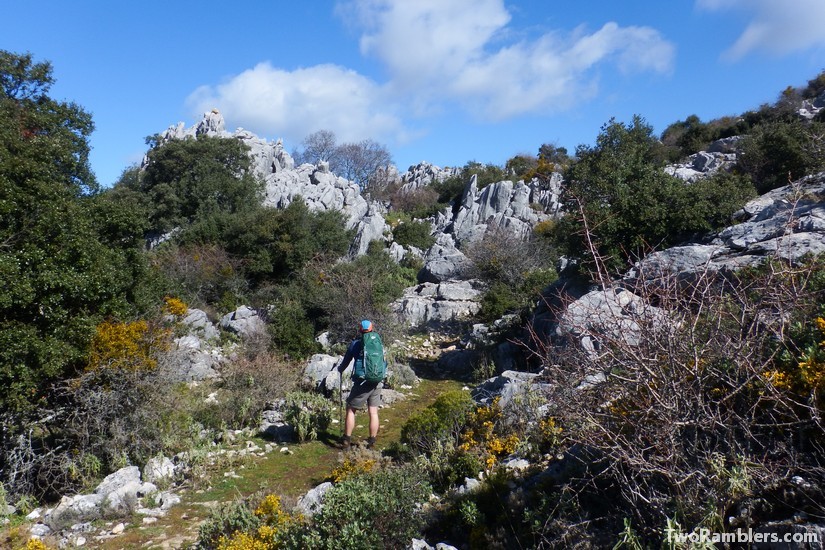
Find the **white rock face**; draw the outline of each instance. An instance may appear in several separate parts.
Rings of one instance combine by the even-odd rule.
[[[491,184],[479,190],[477,183],[477,177],[473,176],[465,189],[459,210],[454,217],[441,217],[436,220],[436,230],[442,231],[451,230],[456,242],[461,245],[482,239],[489,231],[505,230],[525,239],[537,223],[559,217],[562,174],[554,174],[549,182],[542,182],[537,179],[527,182],[519,181],[515,183],[507,180]]]
[[[166,457],[156,457],[149,460],[144,467],[143,472],[143,478],[146,482],[153,483],[166,482],[170,481],[174,478],[176,470],[172,461]]]
[[[797,261],[808,254],[818,254],[825,251],[825,172],[802,179],[794,184],[773,190],[747,203],[736,216],[743,222],[724,228],[710,244],[692,244],[675,247],[650,254],[640,261],[625,276],[625,280],[631,282],[640,279],[652,284],[661,277],[676,273],[680,279],[691,280],[702,274],[759,265],[768,257],[776,257],[791,261]]]
[[[482,292],[482,285],[477,281],[455,281],[438,283],[423,283],[417,286],[406,289],[403,297],[393,303],[391,308],[407,326],[418,326],[443,323],[461,319],[465,319],[477,313],[481,307],[479,302]]]
[[[241,306],[235,310],[225,315],[221,320],[219,324],[221,328],[235,333],[243,337],[248,338],[267,331],[265,323],[260,317],[257,311],[247,306]]]

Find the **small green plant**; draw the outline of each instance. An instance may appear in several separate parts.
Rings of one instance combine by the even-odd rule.
[[[628,518],[624,518],[624,529],[619,537],[619,541],[613,546],[613,550],[627,549],[630,550],[644,550],[644,546],[632,526],[632,521]]]
[[[401,430],[401,441],[418,452],[428,454],[440,444],[448,440],[456,441],[465,422],[467,415],[473,406],[473,400],[466,391],[457,390],[443,394],[431,405],[417,414],[410,417]]]
[[[482,523],[483,517],[476,503],[472,500],[466,499],[468,500],[462,500],[458,505],[458,509],[463,523],[469,527],[474,527]]]
[[[299,442],[317,439],[319,433],[325,431],[330,425],[334,412],[334,406],[329,400],[318,394],[301,391],[291,393],[286,396],[285,413],[285,421],[293,426]]]
[[[201,526],[199,530],[199,538],[195,548],[202,550],[217,548],[222,539],[231,538],[236,532],[244,533],[256,531],[260,525],[260,519],[255,514],[249,502],[244,499],[223,504],[213,510],[211,515]]]
[[[3,484],[0,481],[0,517],[8,516],[7,511],[9,508],[7,498],[7,493]]]

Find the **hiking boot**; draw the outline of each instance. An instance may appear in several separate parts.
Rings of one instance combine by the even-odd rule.
[[[376,441],[376,438],[374,437],[369,437],[367,440],[367,449],[373,449],[375,445]]]
[[[341,445],[343,450],[345,451],[349,451],[351,447],[351,437],[349,436],[343,436]]]

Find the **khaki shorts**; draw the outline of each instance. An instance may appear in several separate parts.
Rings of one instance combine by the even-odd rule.
[[[348,407],[355,409],[363,409],[367,406],[372,407],[379,407],[381,403],[381,391],[383,387],[383,382],[376,383],[358,379],[353,379],[353,386],[346,401]]]

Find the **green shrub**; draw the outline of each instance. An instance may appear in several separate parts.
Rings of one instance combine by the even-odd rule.
[[[298,441],[316,440],[320,432],[326,431],[330,424],[334,413],[334,405],[327,399],[320,394],[300,391],[291,393],[286,396],[285,411],[285,421],[294,427]]]
[[[404,247],[413,246],[422,250],[428,250],[435,242],[435,237],[431,234],[432,228],[430,223],[426,221],[416,220],[411,221],[399,224],[393,231],[393,237],[396,243]]]
[[[738,158],[738,167],[751,178],[758,192],[763,193],[820,170],[825,166],[823,159],[823,147],[820,137],[823,132],[823,125],[818,122],[807,123],[798,119],[790,122],[778,121],[757,126],[743,142],[741,153]]]
[[[440,444],[446,441],[457,441],[461,430],[465,422],[467,415],[474,405],[472,398],[466,391],[456,390],[443,394],[437,398],[435,402],[420,412],[410,417],[401,429],[401,441],[418,452],[426,454],[430,452]]]
[[[432,491],[423,472],[411,465],[392,467],[350,477],[337,484],[325,494],[323,508],[307,523],[294,523],[287,527],[281,538],[286,548],[355,549],[369,549],[376,548],[399,549],[408,548],[412,538],[419,537],[424,523],[421,507]]]
[[[236,532],[246,533],[254,531],[260,526],[261,520],[255,514],[249,501],[239,500],[221,504],[211,512],[210,516],[200,527],[198,532],[199,538],[195,548],[199,550],[212,550],[217,549],[222,538],[230,539]]]
[[[320,345],[315,340],[315,325],[308,317],[306,309],[300,300],[296,299],[287,299],[276,305],[274,311],[270,314],[268,328],[274,344],[283,353],[294,359],[302,359],[320,351]]]

